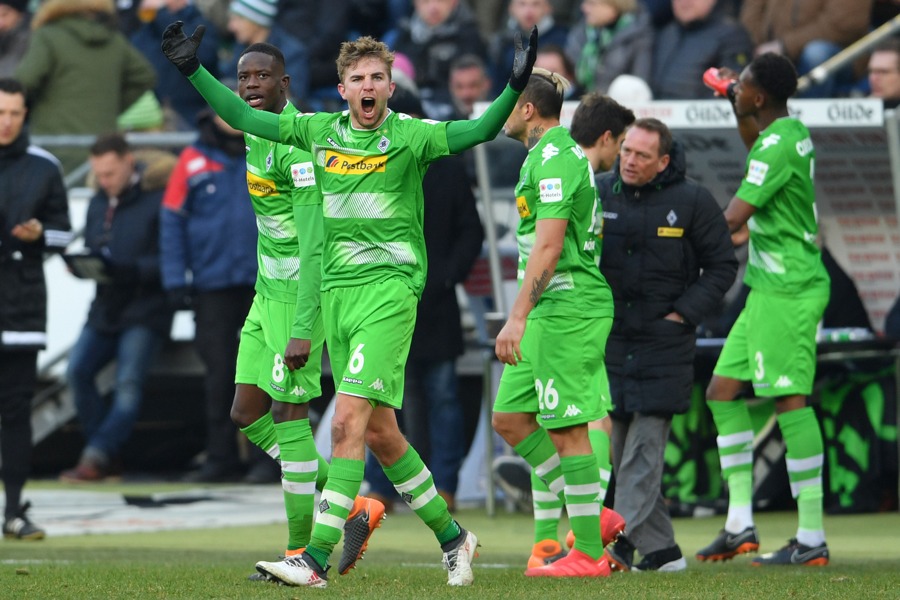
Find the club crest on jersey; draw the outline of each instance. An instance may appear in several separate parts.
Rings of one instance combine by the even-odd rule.
[[[384,172],[386,167],[387,157],[383,155],[369,156],[362,156],[352,155],[334,151],[326,151],[324,164],[325,172],[334,174],[347,175],[363,175],[376,172]]]
[[[381,152],[385,152],[391,143],[389,139],[384,136],[382,136],[377,146],[378,150]]]
[[[273,153],[271,150],[270,152],[267,156],[265,162],[265,170],[268,171],[270,170],[274,162],[274,158]]]
[[[310,187],[315,185],[315,179],[313,171],[313,165],[311,161],[307,162],[291,164],[291,173],[293,181],[295,187],[299,188],[306,187]]]
[[[558,202],[562,201],[563,197],[561,178],[549,178],[540,180],[539,185],[539,193],[541,202],[550,203]]]

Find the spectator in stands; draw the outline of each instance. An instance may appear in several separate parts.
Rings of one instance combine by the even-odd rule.
[[[614,79],[619,75],[630,74],[649,82],[651,73],[653,30],[649,14],[634,0],[583,0],[581,4],[583,19],[571,29],[567,41],[566,52],[574,64],[578,84],[586,91],[598,91],[605,93]]]
[[[804,75],[867,33],[869,29],[872,0],[808,0],[803,2],[779,0],[743,0],[740,18],[755,44],[755,55],[773,52],[786,55],[795,65],[799,74]],[[813,98],[833,97],[839,87],[853,84],[853,68],[849,66],[842,69],[824,82],[810,87],[801,95]]]
[[[450,66],[449,81],[449,88],[455,112],[454,119],[465,119],[470,117],[473,111],[474,103],[482,101],[489,101],[491,97],[492,81],[485,63],[481,58],[473,54],[464,54],[453,61]]]
[[[539,47],[536,58],[535,65],[551,72],[560,74],[570,82],[570,87],[565,90],[564,95],[564,101],[573,100],[578,100],[584,93],[583,89],[578,85],[573,63],[566,54],[563,47],[555,44],[547,44]]]
[[[491,36],[489,47],[489,60],[493,68],[495,85],[494,90],[495,96],[500,93],[505,82],[503,75],[512,61],[514,50],[514,37],[517,32],[525,40],[533,27],[537,26],[539,34],[539,49],[549,44],[565,46],[567,40],[569,28],[555,22],[552,7],[549,0],[509,0],[507,24]]]
[[[306,67],[309,72],[309,92],[308,99],[316,110],[338,111],[342,109],[344,103],[337,90],[339,80],[335,64],[341,44],[346,38],[354,5],[353,0],[328,0],[328,2],[311,2],[307,0],[281,0],[278,13],[278,19],[288,33],[305,42],[308,48],[309,58]],[[193,31],[187,25],[186,30]]]
[[[243,51],[251,44],[264,42],[278,47],[284,54],[287,72],[290,77],[290,96],[298,102],[306,99],[309,91],[310,72],[309,67],[309,50],[305,42],[288,33],[280,24],[278,20],[279,15],[276,0],[233,0],[230,5],[228,29],[234,36],[237,42],[229,58],[222,66],[220,73],[236,73],[238,61]]]
[[[872,98],[882,98],[885,108],[895,109],[900,104],[900,38],[890,38],[875,47],[868,61],[868,80]]]
[[[396,52],[404,54],[412,61],[416,75],[416,84],[419,90],[423,107],[428,117],[441,120],[450,119],[454,111],[448,84],[450,65],[455,58],[467,53],[472,53],[486,60],[485,46],[480,36],[472,13],[468,6],[459,0],[414,0],[414,14],[400,23],[397,29],[386,34],[384,41]]]
[[[28,0],[0,0],[0,77],[4,78],[11,77],[26,51],[29,43],[31,30],[31,15],[28,11]]]
[[[422,184],[425,201],[423,228],[425,237],[428,268],[424,290],[418,306],[406,371],[407,392],[410,402],[405,401],[403,413],[404,429],[419,449],[434,478],[435,487],[453,512],[459,479],[458,474],[468,449],[463,442],[465,428],[462,403],[457,393],[458,387],[456,360],[465,350],[456,286],[464,281],[481,251],[484,235],[471,187],[467,181],[463,159],[448,156],[431,164]],[[373,488],[368,495],[390,507],[396,495],[373,456],[367,463],[366,476]],[[418,118],[423,116],[421,104],[415,94],[398,86],[389,102],[390,109]],[[422,444],[411,438],[415,436],[427,438],[427,444]]]
[[[246,178],[246,152],[243,134],[231,128],[211,112],[204,111],[198,120],[199,140],[182,152],[166,188],[160,216],[160,243],[162,282],[173,309],[193,308],[196,323],[195,348],[205,366],[204,385],[206,425],[206,460],[198,471],[188,474],[186,481],[209,482],[235,480],[240,476],[241,465],[236,428],[230,417],[240,331],[252,303],[257,272],[256,245],[256,219],[247,197]]]
[[[192,31],[200,24],[206,26],[205,39],[209,42],[198,49],[202,61],[211,66],[213,75],[219,77],[216,67],[218,48],[220,44],[219,35],[215,27],[190,0],[164,0],[151,21],[143,23],[131,37],[132,42],[152,64],[158,77],[155,94],[164,109],[170,116],[172,128],[180,130],[189,130],[195,127],[198,113],[206,107],[206,103],[200,95],[165,58],[159,50],[160,41],[166,25],[177,20],[183,21],[188,29]]]
[[[674,415],[689,411],[694,375],[695,328],[708,313],[717,308],[735,278],[738,265],[723,212],[707,189],[686,177],[686,154],[665,124],[655,119],[638,119],[626,133],[615,170],[598,178],[597,187],[604,213],[601,269],[613,292],[616,318],[607,343],[606,363],[612,400],[612,439],[613,471],[616,477],[615,506],[627,523],[627,533],[606,550],[611,568],[625,572],[632,569],[635,549],[644,557],[636,570],[681,571],[688,566],[676,542],[668,510],[661,491],[665,447]]]
[[[32,24],[33,31],[29,47],[16,70],[16,76],[27,89],[30,117],[30,129],[32,134],[86,134],[97,135],[116,130],[116,118],[155,84],[156,75],[151,64],[116,30],[114,0],[45,0],[36,12]],[[67,172],[86,158],[84,149],[55,150]]]
[[[84,232],[86,249],[103,261],[104,269],[96,284],[96,293],[80,336],[70,353],[67,375],[86,443],[77,465],[61,474],[61,480],[69,482],[97,482],[120,471],[119,454],[130,436],[141,407],[144,381],[156,353],[168,337],[172,316],[160,280],[158,220],[163,191],[175,160],[173,155],[152,164],[138,164],[130,147],[121,134],[99,136],[90,149],[91,166],[99,188],[89,203]],[[112,360],[116,360],[112,401],[109,405],[98,387],[96,379],[101,370]]]
[[[675,19],[656,34],[654,45],[652,76],[650,82],[654,99],[683,99],[712,98],[712,91],[702,83],[702,74],[710,67],[726,66],[739,73],[752,57],[753,45],[748,34],[742,25],[724,14],[720,7],[725,0],[671,0]]]
[[[0,457],[5,496],[3,534],[5,538],[23,540],[43,538],[46,532],[29,520],[26,514],[30,503],[21,503],[22,492],[30,471],[32,448],[31,406],[37,383],[37,355],[46,345],[46,319],[47,297],[43,260],[46,253],[63,251],[70,240],[70,226],[67,197],[58,161],[50,154],[29,144],[29,136],[24,126],[26,116],[25,89],[18,81],[4,78],[0,80],[0,190],[0,274],[0,377]]]

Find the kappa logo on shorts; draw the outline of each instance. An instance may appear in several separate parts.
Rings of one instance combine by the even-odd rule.
[[[377,391],[384,391],[384,386],[383,381],[379,378],[378,378],[368,387]]]
[[[343,377],[342,380],[343,382],[358,385],[362,385],[363,381],[359,379],[347,377]]]
[[[583,412],[575,406],[570,404],[566,409],[563,416],[566,417],[574,417],[579,415]]]
[[[793,386],[793,383],[790,378],[785,375],[781,375],[778,379],[774,385],[775,388],[785,388]]]
[[[291,392],[291,394],[299,397],[304,395],[308,392],[305,389],[300,386],[295,386]]]
[[[285,388],[279,386],[274,383],[269,382],[270,387],[275,390],[282,393],[286,391]]]

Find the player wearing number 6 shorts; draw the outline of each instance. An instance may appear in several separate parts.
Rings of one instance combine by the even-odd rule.
[[[583,151],[559,123],[563,94],[569,83],[565,79],[542,69],[535,69],[505,127],[507,136],[522,141],[529,150],[515,192],[520,221],[517,231],[520,287],[507,322],[496,338],[496,355],[505,365],[494,404],[493,426],[557,496],[564,500],[576,541],[569,555],[547,565],[527,568],[526,576],[569,577],[602,577],[610,575],[600,535],[600,471],[588,436],[588,423],[602,418],[603,374],[606,340],[612,326],[613,306],[611,292],[595,262],[598,227],[598,199],[591,166]]]

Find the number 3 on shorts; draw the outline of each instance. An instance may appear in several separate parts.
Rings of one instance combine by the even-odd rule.
[[[551,411],[555,410],[559,403],[559,395],[556,389],[553,388],[554,379],[550,378],[547,382],[546,386],[538,379],[535,380],[535,386],[538,396],[540,410],[544,410]]]

